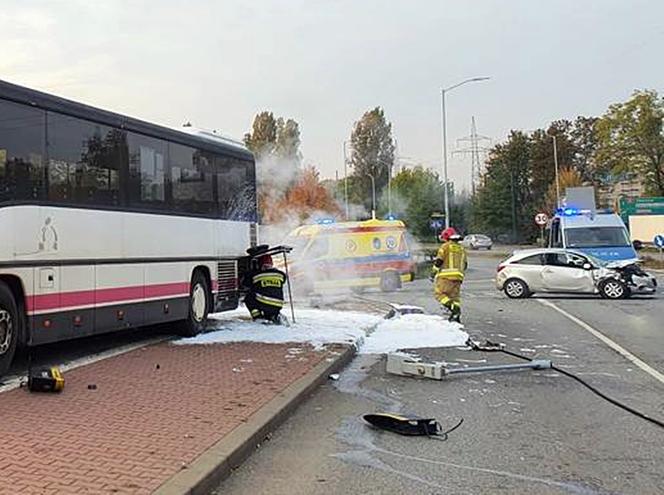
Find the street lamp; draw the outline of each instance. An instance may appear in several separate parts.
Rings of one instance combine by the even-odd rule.
[[[557,202],[556,207],[560,209],[560,196],[559,175],[558,166],[557,149],[557,145],[556,136],[552,135],[553,142],[554,162],[555,170],[556,192],[556,198]]]
[[[373,174],[366,173],[371,178],[372,186],[372,219],[375,219],[375,208],[376,200],[375,183],[375,179]]]
[[[343,145],[343,150],[344,172],[344,189],[345,211],[345,218],[347,222],[349,219],[349,215],[348,192],[348,183],[347,168],[348,158],[347,160],[346,145],[347,141],[344,140]]]
[[[441,88],[441,117],[443,157],[444,187],[445,224],[446,228],[450,226],[449,215],[449,202],[448,181],[447,158],[446,129],[446,118],[445,97],[446,93],[458,87],[468,83],[489,80],[491,77],[474,77],[476,78],[471,78],[446,88]]]

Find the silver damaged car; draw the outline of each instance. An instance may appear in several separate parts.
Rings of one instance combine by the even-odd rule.
[[[656,292],[657,282],[655,277],[643,271],[639,265],[631,261],[615,262],[606,262],[575,250],[549,248],[517,251],[497,266],[496,287],[511,298],[525,298],[537,292],[547,292],[600,294],[605,299],[621,299],[630,297],[633,293],[652,294]]]

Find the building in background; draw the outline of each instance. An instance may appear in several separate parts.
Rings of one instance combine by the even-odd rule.
[[[644,183],[640,177],[636,175],[620,177],[616,180],[608,182],[598,187],[598,206],[601,208],[610,208],[618,211],[618,204],[621,198],[631,201],[643,196],[645,193],[645,187]]]

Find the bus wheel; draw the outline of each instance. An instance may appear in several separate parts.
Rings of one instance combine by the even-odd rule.
[[[0,377],[9,370],[17,345],[19,333],[19,320],[16,302],[12,293],[8,286],[4,283],[0,282]]]
[[[401,287],[401,281],[400,277],[398,273],[394,271],[389,271],[382,274],[380,282],[380,287],[381,291],[386,292],[393,292]]]
[[[184,329],[183,334],[187,336],[194,336],[202,332],[205,328],[209,310],[211,306],[210,293],[206,277],[199,271],[195,271],[192,278],[189,301],[189,308],[188,317]]]

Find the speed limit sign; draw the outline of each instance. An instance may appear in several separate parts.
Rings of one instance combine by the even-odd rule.
[[[535,217],[535,223],[538,225],[542,226],[546,225],[546,224],[548,220],[548,216],[544,213],[538,213]]]

